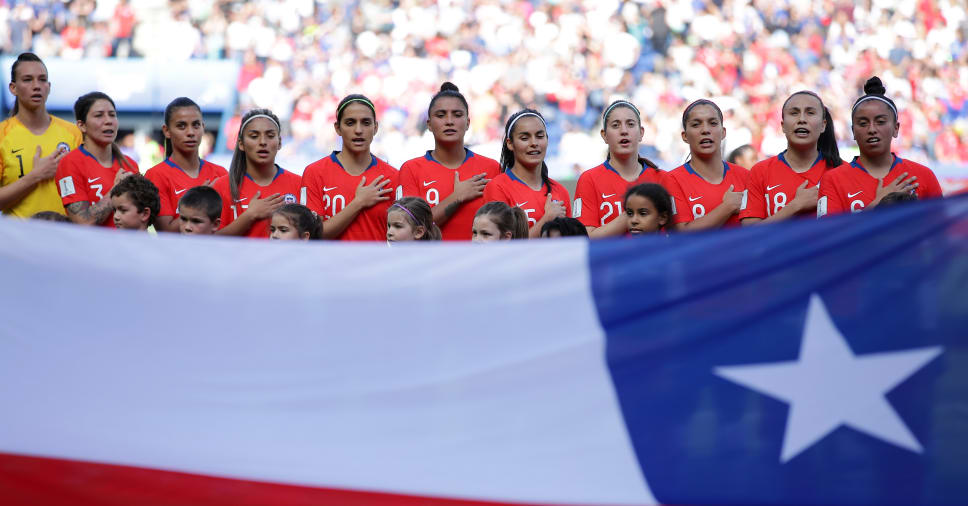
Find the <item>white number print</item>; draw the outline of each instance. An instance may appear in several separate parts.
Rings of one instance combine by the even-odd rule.
[[[603,226],[608,222],[610,217],[614,215],[617,217],[624,213],[621,201],[612,201],[614,202],[603,201],[600,207],[600,211],[606,211],[606,214],[603,215],[600,220],[600,225]]]
[[[249,207],[247,204],[243,204],[238,206],[234,204],[233,205],[229,205],[233,213],[233,220],[238,219],[240,213],[239,210],[240,208],[243,213]]]
[[[440,199],[438,190],[434,188],[429,188],[426,194],[426,201],[432,206],[439,204]]]
[[[90,188],[95,191],[95,194],[99,200],[103,198],[103,193],[102,195],[103,188],[103,184],[93,184],[89,186],[91,187]]]
[[[850,204],[850,209],[852,213],[854,213],[862,211],[865,206],[864,202],[861,200],[853,200]]]
[[[323,194],[323,206],[325,219],[331,218],[344,209],[346,204],[345,196],[338,194],[331,198],[328,194]]]
[[[772,216],[776,214],[787,205],[787,198],[786,194],[782,192],[778,192],[775,197],[773,203],[772,210],[770,203],[770,197],[769,193],[765,194],[767,211],[768,216]]]
[[[702,204],[695,204],[692,208],[694,219],[698,219],[706,215],[706,211]]]
[[[522,208],[526,215],[529,223],[529,228],[535,225],[537,220],[531,217],[531,214],[535,212],[535,209],[526,209]]]

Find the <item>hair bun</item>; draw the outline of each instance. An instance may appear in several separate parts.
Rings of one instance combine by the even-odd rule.
[[[459,92],[459,90],[457,86],[451,82],[448,81],[443,83],[440,87],[440,92],[449,91]]]
[[[866,81],[864,88],[864,92],[869,95],[885,95],[886,89],[879,77],[875,76]]]

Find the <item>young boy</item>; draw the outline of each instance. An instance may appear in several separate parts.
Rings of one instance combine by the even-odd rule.
[[[113,219],[116,228],[120,229],[137,230],[145,231],[152,225],[160,210],[160,196],[157,188],[150,180],[139,174],[134,174],[123,179],[111,189],[110,196],[112,205],[115,209]]]
[[[219,228],[221,223],[222,201],[220,194],[210,186],[199,186],[189,189],[179,200],[177,211],[179,215],[180,225],[180,233],[185,234],[214,234]]]

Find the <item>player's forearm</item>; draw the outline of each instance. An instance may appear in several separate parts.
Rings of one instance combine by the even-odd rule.
[[[6,210],[16,205],[34,189],[38,182],[28,175],[15,181],[8,185],[0,187],[0,210]]]
[[[216,232],[217,235],[236,236],[243,236],[247,234],[251,228],[258,220],[252,212],[251,214],[248,210],[242,213],[239,217],[223,228]]]
[[[721,227],[737,211],[729,205],[721,204],[704,216],[689,222],[677,224],[676,229],[682,231],[697,231],[713,229]]]
[[[93,205],[86,201],[74,202],[64,207],[71,221],[77,224],[88,225],[97,225],[103,223],[109,216],[114,211],[113,207],[108,199],[103,199]]]
[[[595,239],[600,238],[620,236],[627,232],[628,228],[627,219],[624,215],[620,215],[609,223],[597,228],[593,228],[589,232],[589,237]]]
[[[432,208],[432,214],[434,222],[439,226],[441,226],[447,222],[456,212],[462,204],[457,198],[456,193],[452,193],[439,204]]]
[[[324,239],[333,239],[338,238],[355,219],[363,209],[355,200],[352,201],[337,214],[324,222],[323,231],[323,235]]]
[[[540,238],[543,225],[552,219],[549,214],[550,213],[545,213],[540,220],[537,221],[529,230],[529,239]]]
[[[173,216],[157,216],[154,225],[156,230],[163,232],[168,232],[179,233],[180,231],[179,221]]]

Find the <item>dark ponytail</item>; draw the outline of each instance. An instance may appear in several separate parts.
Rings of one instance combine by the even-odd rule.
[[[504,173],[514,167],[515,158],[513,153],[507,144],[508,139],[514,134],[510,130],[518,118],[525,115],[530,115],[538,117],[541,121],[543,125],[546,125],[544,118],[538,111],[529,108],[525,108],[511,115],[508,119],[505,126],[505,133],[500,159],[500,164]],[[547,164],[542,160],[541,171],[541,178],[542,184],[545,188],[547,193],[551,193],[552,189]]]
[[[16,82],[17,78],[17,69],[20,63],[25,62],[34,62],[41,63],[44,67],[46,72],[46,66],[40,58],[36,54],[29,52],[19,54],[11,69],[11,83]],[[11,112],[11,116],[15,116],[19,111],[19,98],[15,98],[14,104]]]
[[[437,93],[432,98],[428,107],[428,116],[430,116],[435,102],[441,98],[448,97],[457,98],[462,104],[465,110],[465,114],[469,114],[469,108],[467,100],[460,92],[457,86],[448,81],[443,83]]]
[[[107,100],[116,111],[116,107],[114,101],[105,93],[98,91],[94,91],[81,96],[76,101],[74,105],[74,112],[76,121],[82,122],[86,123],[86,119],[89,112],[94,103],[99,100]],[[112,157],[118,160],[121,168],[131,171],[135,169],[128,162],[126,158],[121,151],[116,142],[112,142],[111,147]]]
[[[781,115],[787,104],[791,99],[797,95],[810,95],[818,100],[823,111],[823,118],[826,125],[825,129],[818,138],[817,145],[817,149],[820,155],[830,168],[836,167],[842,164],[843,160],[840,156],[836,138],[834,123],[830,111],[825,105],[822,99],[818,94],[808,90],[804,90],[793,93],[786,99],[781,108]]]
[[[243,138],[244,128],[249,119],[255,116],[260,115],[268,116],[275,124],[278,130],[280,124],[278,118],[268,109],[252,109],[245,114],[241,119],[236,145],[233,154],[229,169],[229,180],[231,197],[236,201],[239,197],[240,186],[247,172],[247,159],[244,151],[240,146]]]
[[[186,97],[178,97],[167,105],[164,112],[164,123],[169,129],[171,128],[170,121],[175,109],[186,107],[193,107],[199,111],[201,115],[201,109],[194,101]],[[169,158],[173,151],[173,147],[167,137],[164,139],[165,147],[165,158]]]

